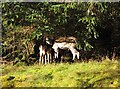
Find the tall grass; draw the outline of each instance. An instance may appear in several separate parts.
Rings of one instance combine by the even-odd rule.
[[[120,61],[116,60],[112,61],[108,60],[105,60],[101,62],[92,61],[87,63],[82,62],[80,63],[75,63],[71,64],[67,63],[53,64],[43,65],[25,66],[6,66],[2,68],[2,74],[1,79],[2,83],[2,87],[81,87],[85,88],[96,87],[120,87],[120,83],[119,83],[118,79],[120,79],[120,70],[118,67],[120,63]]]

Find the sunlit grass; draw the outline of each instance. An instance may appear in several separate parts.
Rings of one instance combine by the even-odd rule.
[[[83,62],[79,63],[75,63],[71,64],[67,63],[54,64],[44,65],[23,66],[13,66],[7,65],[9,66],[2,67],[2,77],[0,78],[2,82],[2,87],[83,87],[87,88],[92,87],[120,87],[120,82],[119,84],[118,79],[120,79],[120,69],[118,68],[120,61],[116,60],[110,61],[112,60],[105,60],[101,62],[91,61],[87,63]]]

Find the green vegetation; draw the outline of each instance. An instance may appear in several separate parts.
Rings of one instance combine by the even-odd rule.
[[[73,36],[77,38],[78,39],[76,47],[77,49],[90,51],[93,47],[97,52],[100,47],[96,47],[96,42],[100,41],[98,45],[104,44],[103,47],[107,47],[102,50],[109,51],[115,47],[119,46],[120,41],[119,43],[120,34],[119,36],[120,30],[119,32],[120,26],[119,28],[120,20],[119,22],[120,16],[120,7],[119,2],[107,2],[100,3],[94,2],[71,2],[67,3],[63,2],[24,2],[3,2],[1,6],[2,10],[2,29],[3,27],[2,34],[2,42],[3,40],[2,52],[3,56],[10,60],[20,59],[28,59],[29,54],[35,53],[33,51],[33,47],[41,38],[43,36],[47,35],[51,37],[56,38],[62,36]],[[105,56],[109,54],[104,54]]]
[[[6,65],[4,66],[0,65],[2,69],[2,74],[0,78],[2,82],[2,87],[61,87],[81,87],[85,88],[96,87],[120,87],[120,83],[118,81],[120,78],[120,69],[117,67],[120,63],[119,59],[120,55],[120,2],[91,2],[68,2],[70,3],[62,2],[6,2],[2,2],[1,6],[2,10],[2,36],[0,39],[2,47],[0,45],[0,50],[2,50],[2,58],[0,58],[0,61],[3,61],[3,65],[6,61],[11,63],[19,62],[13,66],[11,65]],[[39,45],[38,45],[41,41],[41,37],[47,36],[50,38],[54,38],[54,40],[62,36],[73,36],[77,38],[77,42],[76,49],[80,49],[80,55],[81,59],[85,60],[94,59],[86,63],[87,62],[75,63],[71,63],[73,64],[66,63],[42,65],[37,65],[33,62],[35,61],[31,62],[29,57],[33,54],[37,56],[30,59],[38,59]],[[101,63],[96,61],[100,59],[105,57],[107,56],[110,58],[117,59],[119,60],[113,60],[103,59]],[[26,66],[25,61],[30,62],[31,64],[30,66]]]
[[[44,65],[23,66],[10,66],[10,65],[2,67],[2,87],[81,87],[85,88],[96,87],[120,87],[120,82],[117,80],[120,79],[120,69],[117,67],[120,65],[120,61],[116,60],[113,60],[111,61],[107,59],[101,62],[93,61],[91,61],[87,63],[83,62],[79,63],[67,64],[69,63],[52,64]]]

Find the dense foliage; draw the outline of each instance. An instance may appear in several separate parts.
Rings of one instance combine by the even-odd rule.
[[[3,56],[8,56],[14,59],[18,56],[21,60],[24,57],[19,57],[20,54],[25,56],[25,58],[29,56],[30,52],[33,53],[33,49],[27,44],[31,44],[34,45],[32,42],[35,40],[40,40],[43,35],[49,35],[54,37],[63,36],[74,36],[78,38],[78,43],[77,48],[79,49],[86,50],[90,50],[90,49],[95,47],[94,41],[103,40],[106,42],[113,43],[118,40],[116,36],[114,36],[115,31],[116,32],[118,33],[119,26],[120,22],[120,6],[118,2],[114,3],[100,3],[90,2],[86,3],[82,2],[59,3],[55,2],[23,2],[25,3],[19,2],[5,2],[7,3],[2,3],[2,17],[3,37]],[[28,27],[28,30],[26,30],[26,27]],[[13,53],[15,54],[13,56],[12,52]],[[110,49],[109,47],[107,50]],[[119,45],[119,44],[120,43],[116,44]]]

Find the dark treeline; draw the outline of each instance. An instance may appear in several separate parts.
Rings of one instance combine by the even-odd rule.
[[[3,41],[2,48],[2,56],[6,58],[6,60],[20,60],[24,59],[27,60],[30,54],[35,54],[36,56],[39,51],[38,48],[39,41],[40,41],[42,37],[46,35],[50,37],[55,38],[62,36],[73,36],[77,38],[77,43],[76,48],[80,50],[81,52],[80,56],[84,58],[95,57],[103,57],[107,56],[111,58],[114,56],[115,57],[119,57],[120,55],[119,50],[120,52],[120,2],[111,2],[113,3],[107,2],[102,3],[88,2],[73,2],[67,3],[45,2],[26,2],[22,3],[16,2],[5,2],[7,3],[2,3],[2,43]]]

